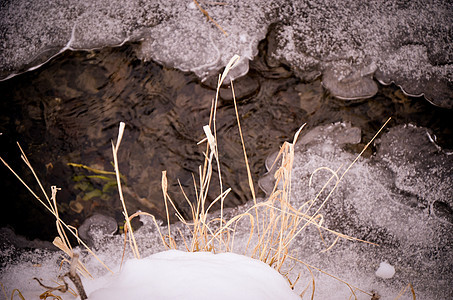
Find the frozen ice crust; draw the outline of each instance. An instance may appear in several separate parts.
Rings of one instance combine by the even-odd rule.
[[[453,7],[446,1],[352,1],[277,0],[271,2],[255,0],[246,1],[232,0],[222,3],[198,1],[202,7],[219,26],[214,24],[193,1],[113,0],[76,1],[72,0],[20,0],[16,1],[3,1],[0,5],[0,78],[6,78],[11,75],[37,66],[66,49],[90,49],[121,44],[127,41],[142,41],[136,54],[144,60],[151,59],[172,67],[193,72],[203,79],[218,72],[235,53],[241,56],[241,63],[230,74],[234,79],[248,73],[248,63],[258,52],[257,45],[269,32],[268,60],[270,64],[287,63],[301,79],[310,80],[322,76],[324,86],[335,96],[342,99],[352,99],[372,97],[377,91],[376,80],[384,84],[396,83],[409,95],[424,95],[433,104],[448,108],[453,108]]]

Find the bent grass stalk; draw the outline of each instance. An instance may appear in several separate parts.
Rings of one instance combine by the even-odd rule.
[[[200,4],[199,4],[197,0],[193,0],[193,1],[201,12],[205,15],[207,19],[213,23],[225,36],[228,36],[227,32],[213,19],[212,18],[206,10],[202,8]]]
[[[355,291],[359,291],[370,296],[371,297],[374,295],[370,293],[352,285],[349,283],[343,280],[342,279],[328,273],[321,269],[311,265],[294,257],[290,256],[287,257],[302,264],[306,266],[309,270],[313,277],[313,291],[312,295],[314,294],[315,286],[315,282],[313,274],[311,270],[312,269],[314,269],[337,280],[345,284],[350,290],[355,299],[357,299],[357,294],[356,296]],[[306,291],[302,292],[305,293],[305,292]]]
[[[411,292],[411,294],[413,299],[416,300],[416,296],[414,288],[412,284],[410,283],[404,288],[403,288],[395,299],[396,300],[400,299],[406,292],[409,288]]]
[[[125,203],[123,194],[122,189],[118,161],[117,155],[118,151],[124,133],[125,123],[120,121],[119,131],[116,145],[112,142],[112,149],[114,161],[114,165],[116,176],[119,196],[122,204],[124,217],[127,225],[130,231],[130,238],[131,248],[133,252],[135,258],[139,259],[140,257],[139,251],[131,225],[130,226],[130,221]]]
[[[11,294],[11,298],[9,299],[13,300],[14,298],[15,293],[17,293],[19,298],[23,300],[25,300],[24,296],[22,294],[19,289],[14,289]],[[3,294],[5,297],[5,299],[8,299],[6,288],[4,287],[3,283],[0,282],[1,287],[3,292]]]

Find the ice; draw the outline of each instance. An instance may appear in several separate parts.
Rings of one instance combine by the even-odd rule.
[[[298,240],[295,247],[301,259],[358,286],[367,287],[388,299],[392,299],[391,294],[397,294],[396,287],[403,287],[410,283],[414,286],[418,297],[425,299],[450,299],[453,295],[453,290],[449,284],[453,279],[452,218],[452,173],[453,159],[444,151],[440,151],[428,138],[427,129],[408,125],[394,127],[384,133],[377,145],[377,154],[368,159],[359,159],[344,176],[341,183],[321,210],[327,227],[360,239],[379,244],[378,246],[342,240],[327,252],[320,252],[334,242],[334,236],[323,233],[325,244],[318,238],[318,242],[313,242],[318,232],[308,230]],[[316,172],[309,185],[310,176],[320,167],[327,167],[335,171],[339,169],[338,176],[341,176],[350,163],[355,159],[355,155],[344,150],[339,146],[326,148],[326,144],[332,143],[332,137],[329,141],[321,141],[311,144],[309,148],[302,147],[300,152],[296,153],[295,164],[293,171],[294,203],[297,208],[307,200],[313,199],[332,173],[324,169]],[[375,278],[375,271],[383,260],[390,262],[396,271],[394,277],[385,281]],[[438,201],[444,203],[443,218],[438,217],[431,206]],[[318,295],[328,295],[333,292],[328,285],[319,284]],[[328,194],[324,192],[311,211],[318,207]],[[326,190],[331,191],[332,183]]]
[[[375,69],[370,73],[366,74],[363,70],[353,70],[349,67],[342,68],[338,66],[335,68],[329,68],[324,71],[322,84],[335,96],[340,99],[351,100],[369,98],[375,95],[378,91],[378,87],[372,76]]]
[[[39,249],[29,250],[25,251],[9,245],[9,248],[2,247],[0,254],[2,264],[0,274],[0,281],[6,289],[8,295],[7,300],[16,287],[17,287],[26,299],[33,299],[38,297],[43,291],[38,284],[33,278],[44,279],[46,283],[53,284],[52,280],[56,279],[60,271],[59,264],[61,260],[61,254],[54,251]],[[0,297],[5,300],[3,292]]]
[[[37,66],[66,49],[90,49],[99,47],[119,45],[127,41],[141,41],[137,48],[137,55],[143,59],[151,59],[181,70],[193,72],[203,79],[218,72],[235,53],[241,56],[241,62],[229,76],[236,78],[247,73],[249,60],[257,54],[258,43],[268,35],[267,60],[271,65],[288,64],[301,79],[310,81],[321,75],[325,87],[336,97],[344,99],[368,98],[374,95],[377,89],[375,79],[386,84],[394,82],[410,95],[425,95],[428,100],[439,106],[452,108],[453,56],[452,27],[453,9],[449,1],[369,1],[364,3],[352,0],[343,1],[279,0],[268,2],[256,0],[248,1],[231,0],[226,3],[199,2],[220,28],[207,18],[191,0],[184,3],[176,0],[156,1],[95,0],[90,2],[69,0],[52,1],[48,0],[19,1],[3,1],[0,7],[0,78],[6,78],[11,75]]]
[[[430,140],[430,134],[427,129],[418,127],[411,125],[394,127],[393,129],[380,140],[381,146],[381,150],[376,156],[382,163],[380,174],[393,179],[394,183],[389,187],[394,195],[403,194],[407,197],[394,196],[395,200],[410,206],[427,210],[432,216],[453,225],[453,222],[453,179],[452,156],[447,152],[442,151],[439,147]]]
[[[68,49],[89,49],[119,45],[127,41],[143,41],[136,54],[143,59],[151,59],[187,71],[191,71],[204,78],[223,67],[235,53],[239,53],[243,59],[230,76],[234,78],[244,75],[248,72],[248,61],[258,53],[257,46],[259,41],[265,37],[268,19],[264,20],[267,8],[257,4],[259,0],[244,4],[237,0],[227,4],[210,5],[208,9],[210,15],[225,30],[225,34],[204,16],[202,12],[190,1],[183,5],[180,1],[125,1],[119,0],[111,1],[99,0],[88,2],[62,0],[57,2],[51,1],[13,1],[4,3],[0,12],[2,33],[2,54],[0,58],[0,66],[2,77],[41,63],[58,53],[73,36]]]
[[[390,1],[382,2],[376,1],[360,2],[350,1],[293,1],[294,12],[285,22],[279,23],[274,27],[275,34],[271,34],[277,45],[272,48],[270,56],[274,59],[286,61],[300,77],[309,80],[322,72],[324,85],[338,98],[365,98],[371,96],[377,90],[370,80],[374,72],[370,66],[376,66],[375,79],[387,84],[394,82],[409,94],[418,95],[423,94],[436,105],[451,108],[453,104],[452,95],[452,60],[453,56],[452,29],[453,8],[448,1],[436,1],[428,3],[424,1],[412,1],[408,2]],[[352,87],[351,94],[347,97],[347,89]]]

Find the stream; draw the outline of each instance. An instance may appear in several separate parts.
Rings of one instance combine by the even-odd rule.
[[[65,51],[40,68],[0,82],[0,154],[25,180],[37,192],[39,188],[22,162],[16,140],[21,144],[49,195],[51,184],[61,188],[57,195],[59,212],[64,220],[77,227],[89,216],[99,213],[115,218],[120,226],[124,222],[114,176],[100,171],[113,171],[112,162],[111,140],[116,138],[119,122],[126,122],[126,130],[119,153],[120,171],[122,175],[126,201],[130,213],[139,210],[150,212],[160,219],[165,221],[165,210],[161,185],[161,172],[166,169],[169,183],[169,194],[185,218],[191,217],[189,207],[180,190],[179,181],[189,199],[195,199],[192,173],[198,179],[198,167],[202,164],[205,145],[196,144],[205,137],[201,128],[208,123],[212,100],[215,96],[216,75],[202,81],[192,73],[169,68],[152,61],[144,62],[136,57],[137,43],[127,43],[123,46],[89,51]],[[259,196],[265,196],[256,183],[266,171],[264,161],[303,124],[307,124],[306,129],[336,122],[348,122],[362,129],[362,143],[349,147],[348,151],[358,153],[389,116],[393,118],[388,127],[409,123],[431,129],[442,147],[452,148],[453,143],[448,109],[435,107],[421,97],[407,97],[397,86],[379,86],[378,94],[367,100],[342,100],[332,97],[319,80],[305,82],[295,76],[290,67],[284,64],[268,66],[266,56],[269,43],[265,40],[259,44],[259,54],[250,64],[250,70],[247,75],[236,80],[234,85],[245,143],[256,191]],[[227,85],[220,92],[217,115],[217,129],[223,184],[233,189],[225,203],[225,207],[233,207],[244,203],[251,198],[231,92]],[[1,213],[0,226],[12,226],[16,232],[29,238],[52,240],[56,233],[53,218],[6,168],[2,167],[0,186],[5,199]],[[219,193],[213,188],[210,201]],[[373,154],[371,148],[365,155]]]

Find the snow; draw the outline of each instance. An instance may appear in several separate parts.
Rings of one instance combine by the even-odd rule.
[[[381,262],[378,269],[377,269],[375,274],[376,274],[377,277],[382,277],[380,278],[387,279],[392,278],[395,274],[395,269],[393,266],[386,262]]]
[[[291,290],[288,283],[278,272],[262,262],[243,256],[231,253],[214,254],[207,252],[196,252],[192,253],[174,250],[164,251],[139,260],[130,260],[126,262],[119,274],[105,276],[87,284],[89,300],[104,299],[224,299],[270,299],[300,299],[298,295]]]

